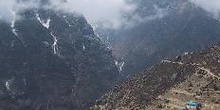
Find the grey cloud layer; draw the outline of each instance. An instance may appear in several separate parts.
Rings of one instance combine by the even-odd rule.
[[[49,0],[50,4],[51,5],[45,5],[49,8],[62,10],[72,12],[77,12],[82,13],[93,26],[97,24],[101,24],[108,28],[112,28],[116,29],[121,27],[123,25],[130,25],[134,24],[139,21],[141,22],[143,21],[160,18],[164,16],[166,14],[162,9],[156,8],[157,9],[158,9],[155,15],[148,16],[144,17],[144,18],[135,13],[133,13],[137,6],[134,4],[130,4],[126,2],[124,1],[126,0]],[[3,19],[7,21],[10,21],[14,19],[14,12],[17,12],[26,8],[35,7],[39,7],[42,0],[23,0],[27,2],[21,2],[17,3],[16,0],[2,0],[0,6],[0,19]],[[220,8],[220,0],[189,0],[192,2],[208,11],[212,13],[216,16],[219,16]],[[132,14],[133,16],[132,21],[126,21],[122,16],[123,12]]]
[[[123,21],[122,14],[124,12],[133,12],[135,8],[135,5],[132,5],[127,3],[123,0],[70,0],[66,2],[61,5],[60,4],[57,0],[51,0],[51,2],[55,7],[56,5],[65,10],[74,11],[82,13],[92,25],[94,25],[100,23],[104,25],[105,27],[118,28],[122,25],[123,25]]]
[[[0,4],[0,19],[9,20],[9,21],[12,20],[13,16],[12,12],[12,8],[14,4],[15,3],[9,0],[7,1],[8,0],[4,0],[4,2]]]
[[[37,7],[35,8],[39,7],[39,0],[35,0],[23,2],[16,2],[16,0],[2,0],[0,6],[0,19],[4,20],[8,22],[9,22],[15,19],[14,16],[15,18],[15,13],[27,8],[31,8],[30,7],[32,8]],[[17,19],[19,18],[18,16]]]
[[[72,12],[78,12],[83,14],[91,24],[93,24],[102,23],[104,26],[114,28],[119,28],[123,23],[122,16],[121,12],[132,12],[135,8],[135,6],[127,3],[123,0],[50,0],[50,5],[45,5],[45,7],[55,9],[67,11]],[[13,19],[14,13],[29,7],[39,7],[40,1],[42,0],[26,0],[26,2],[16,2],[16,0],[2,0],[0,6],[0,19],[3,19],[7,21],[11,21]]]
[[[194,3],[198,6],[213,14],[214,16],[218,18],[219,17],[220,7],[220,0],[189,0]]]

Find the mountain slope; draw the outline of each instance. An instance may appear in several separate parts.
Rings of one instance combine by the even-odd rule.
[[[80,15],[45,9],[28,9],[14,14],[14,20],[10,23],[0,21],[0,52],[1,50],[0,59],[0,109],[7,110],[62,110],[85,109],[99,97],[111,88],[118,80],[120,76],[116,67],[110,49],[109,51],[94,34],[93,30],[90,25],[86,22],[85,18]]]
[[[121,29],[117,30],[104,30],[98,31],[103,39],[110,43],[115,57],[120,61],[124,63],[122,74],[126,76],[142,71],[145,67],[149,67],[158,62],[162,59],[169,58],[173,57],[182,53],[186,51],[194,51],[203,49],[207,46],[220,41],[220,32],[218,31],[220,28],[220,23],[217,19],[213,18],[211,14],[192,3],[187,0],[141,0],[137,1],[132,1],[137,4],[137,9],[134,13],[127,17],[129,21],[136,21],[134,26],[126,26]]]
[[[146,70],[139,74],[135,75],[129,79],[121,85],[117,87],[107,94],[102,97],[93,107],[92,109],[98,110],[121,109],[137,109],[156,110],[160,109],[165,110],[177,110],[185,106],[186,101],[197,101],[203,104],[203,110],[217,110],[220,106],[220,67],[220,45],[217,45],[200,52],[191,53],[187,53],[181,56],[179,56],[174,60],[164,60],[159,64]]]

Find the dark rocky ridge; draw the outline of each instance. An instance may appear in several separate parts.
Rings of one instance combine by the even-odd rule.
[[[15,21],[16,22],[7,23],[3,21],[0,21],[0,69],[0,110],[7,110],[64,110],[85,109],[93,103],[98,98],[111,88],[117,82],[120,77],[110,50],[109,51],[94,34],[92,28],[81,15],[73,14],[57,11],[41,9],[28,9],[16,14],[22,18]]]
[[[153,110],[176,110],[181,108],[185,106],[186,102],[192,100],[197,101],[203,104],[203,110],[218,110],[220,106],[220,73],[220,45],[216,45],[206,49],[204,51],[198,52],[187,53],[172,60],[164,60],[159,64],[147,69],[141,73],[137,74],[130,78],[125,82],[122,85],[118,86],[107,94],[102,97],[91,109],[98,110],[129,109],[133,109],[140,110],[138,109]]]

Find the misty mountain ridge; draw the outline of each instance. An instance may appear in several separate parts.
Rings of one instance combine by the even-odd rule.
[[[104,42],[107,42],[112,50],[114,55],[120,62],[124,62],[123,69],[121,73],[125,76],[139,72],[145,68],[145,67],[149,67],[163,59],[167,58],[171,58],[179,54],[189,51],[193,51],[200,50],[219,41],[220,41],[219,33],[220,23],[218,19],[212,14],[188,0],[166,0],[162,1],[158,0],[153,1],[151,0],[142,0],[138,1],[132,1],[137,4],[137,8],[134,14],[127,15],[126,17],[128,20],[136,19],[142,22],[133,22],[136,24],[131,27],[126,26],[118,30],[107,29],[103,28],[97,28],[96,32],[97,32]]]

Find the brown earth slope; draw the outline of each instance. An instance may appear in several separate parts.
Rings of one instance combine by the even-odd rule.
[[[159,64],[140,73],[135,75],[129,79],[119,86],[118,86],[107,94],[102,97],[91,109],[96,110],[152,110],[177,110],[185,106],[187,101],[196,101],[202,104],[203,107],[202,110],[219,110],[220,104],[220,45],[216,45],[212,47],[204,50],[205,51],[197,52],[186,53],[180,56],[173,60],[164,60]]]

